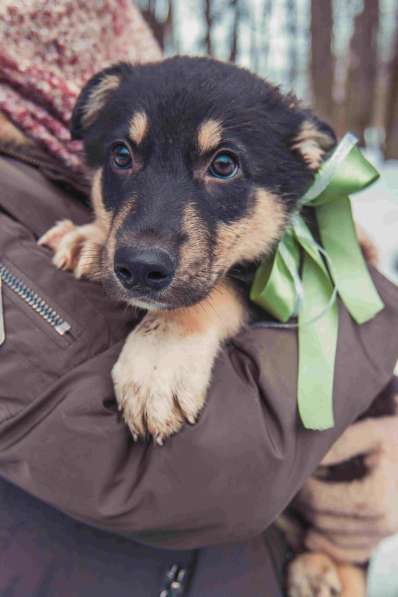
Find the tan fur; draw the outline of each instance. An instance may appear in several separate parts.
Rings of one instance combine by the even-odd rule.
[[[148,432],[159,443],[180,429],[185,421],[192,423],[196,420],[204,404],[214,362],[222,342],[227,338],[236,334],[245,322],[247,312],[234,287],[224,281],[215,286],[203,301],[190,307],[167,311],[150,311],[129,336],[112,373],[118,404],[134,437],[145,436]],[[285,218],[283,209],[277,199],[263,189],[258,189],[256,205],[252,213],[239,224],[239,238],[235,241],[236,229],[224,227],[218,246],[218,267],[226,270],[232,262],[263,253],[280,231]],[[101,194],[101,173],[97,172],[94,178],[93,193],[93,203],[97,218],[94,224],[82,228],[86,236],[92,225],[96,231],[101,231],[100,240],[103,244],[107,238],[108,270],[112,269],[117,234],[125,219],[133,208],[133,202],[128,202],[111,221],[103,205]],[[207,231],[193,205],[188,205],[185,211],[183,225],[187,240],[186,248],[182,250],[181,273],[199,264],[207,252]],[[74,250],[83,243],[79,229],[68,230],[67,237],[62,239],[59,246],[63,249],[67,248],[71,257],[75,256]],[[57,265],[63,267],[65,258],[58,248]],[[74,265],[75,275],[80,270]]]
[[[220,341],[237,333],[245,321],[247,316],[246,310],[233,287],[228,281],[223,281],[215,287],[205,299],[198,304],[190,307],[162,312],[158,315],[169,322],[173,322],[182,330],[184,334],[189,335],[206,332],[210,328],[216,332]]]
[[[235,289],[223,280],[214,287],[203,301],[193,306],[172,311],[155,311],[156,306],[151,305],[151,310],[129,336],[112,373],[117,401],[127,423],[135,437],[150,434],[159,443],[176,431],[187,421],[193,423],[197,418],[204,404],[214,362],[223,340],[237,333],[246,320],[246,310]],[[211,264],[208,246],[207,229],[194,205],[187,205],[182,226],[188,241],[181,251],[181,259],[176,278],[189,280],[189,275],[202,276],[212,283],[237,261],[254,258],[264,253],[280,233],[285,222],[285,212],[279,199],[264,189],[257,189],[255,205],[250,214],[237,223],[229,226],[219,225],[215,263]],[[134,208],[134,199],[127,202],[113,218],[105,209],[102,196],[101,170],[94,174],[92,198],[96,219],[94,223],[85,227],[74,227],[69,223],[63,223],[63,229],[51,231],[57,239],[54,258],[58,267],[70,267],[78,276],[89,273],[89,252],[97,254],[106,242],[107,259],[101,262],[112,273],[117,236],[124,221]],[[219,123],[213,121],[202,129],[200,138],[202,150],[218,143],[221,133]],[[122,242],[131,243],[127,236]]]
[[[263,188],[257,188],[256,193],[256,200],[255,205],[251,213],[245,217],[231,224],[219,224],[217,232],[216,254],[214,267],[217,271],[225,272],[234,264],[240,261],[253,260],[266,253],[279,237],[286,222],[286,213],[280,198]]]
[[[315,171],[318,170],[322,162],[323,157],[326,151],[331,148],[333,141],[327,134],[319,130],[314,124],[309,121],[303,123],[300,131],[293,142],[292,149],[298,151],[303,157],[310,168]]]
[[[336,597],[341,595],[341,584],[338,572],[337,567],[329,557],[322,554],[314,553],[304,553],[293,560],[289,566],[287,578],[287,591],[288,597]]]
[[[149,127],[149,123],[148,118],[145,112],[141,111],[136,111],[130,121],[129,128],[129,135],[136,145],[139,145],[144,139],[147,133]]]
[[[106,236],[109,232],[112,220],[112,214],[108,211],[106,211],[103,201],[102,190],[102,169],[100,168],[95,172],[92,183],[91,200],[95,215],[96,222],[100,228],[104,231]]]
[[[33,141],[28,138],[7,118],[4,114],[0,112],[0,139],[2,143],[8,143],[14,145],[19,145],[28,146],[33,145]]]
[[[95,221],[89,225],[77,226],[69,220],[59,222],[40,238],[38,244],[48,246],[54,251],[53,263],[60,269],[73,271],[76,278],[87,277],[98,277],[102,273],[99,271],[101,250],[107,239],[111,224],[111,214],[106,211],[103,203],[101,186],[102,170],[98,169],[93,178],[91,198],[95,214]]]
[[[185,207],[181,229],[183,234],[185,234],[187,239],[185,243],[181,246],[178,266],[174,280],[182,280],[194,270],[199,264],[201,268],[208,269],[209,264],[207,236],[208,236],[207,228],[202,221],[198,212],[193,204],[190,204]]]
[[[361,568],[347,564],[342,564],[338,566],[338,571],[342,589],[341,597],[366,597],[367,592],[366,587],[366,577],[365,573]]]
[[[320,553],[313,552],[301,554],[292,561],[288,568],[287,583],[287,593],[288,597],[366,597],[366,584],[365,573],[359,568],[351,565],[345,564],[340,565],[336,563],[329,557]]]
[[[99,255],[106,238],[103,230],[96,222],[81,226],[76,226],[69,220],[64,220],[59,222],[39,239],[38,244],[48,246],[54,251],[53,262],[57,268],[74,272],[76,278],[87,277],[94,277],[98,275]]]
[[[134,437],[138,437],[150,433],[161,445],[165,438],[179,430],[185,420],[194,423],[203,407],[214,361],[222,341],[237,332],[244,322],[245,310],[234,289],[224,283],[217,288],[200,304],[184,309],[148,313],[142,322],[130,335],[112,372],[118,404]]]
[[[206,153],[211,150],[216,148],[220,143],[222,139],[222,123],[214,119],[209,119],[201,124],[198,130],[198,134],[197,139],[199,151],[202,153]]]
[[[99,84],[93,89],[85,106],[84,113],[82,117],[82,123],[84,127],[90,126],[94,121],[96,117],[105,105],[109,98],[110,94],[118,88],[120,84],[120,78],[116,75],[105,75]]]
[[[113,270],[113,266],[116,247],[117,237],[121,227],[132,210],[134,202],[131,200],[124,205],[122,207],[116,215],[111,226],[108,238],[106,247],[108,267]],[[128,246],[129,242],[129,239],[125,238],[125,242]]]

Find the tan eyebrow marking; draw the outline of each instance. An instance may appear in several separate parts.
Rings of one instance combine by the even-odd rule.
[[[106,75],[93,90],[90,94],[82,116],[82,124],[87,127],[93,123],[98,113],[105,105],[111,92],[117,89],[120,84],[120,78],[116,75]]]
[[[317,170],[320,166],[325,153],[333,144],[332,138],[318,129],[314,124],[308,121],[305,121],[296,137],[293,141],[292,149],[300,152],[302,156],[312,170]]]
[[[222,139],[222,126],[221,122],[214,119],[208,119],[199,126],[198,133],[198,145],[200,153],[205,153],[218,146]]]
[[[149,127],[148,117],[144,111],[136,111],[130,120],[129,131],[129,135],[136,145],[139,145],[144,139]]]

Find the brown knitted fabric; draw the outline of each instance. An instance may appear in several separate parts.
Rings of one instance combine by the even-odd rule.
[[[142,62],[160,59],[161,53],[140,13],[130,0],[100,0],[83,2],[78,0],[0,0],[0,110],[26,135],[69,169],[76,173],[83,171],[80,143],[71,141],[68,126],[72,109],[80,89],[89,77],[105,66],[120,61]]]

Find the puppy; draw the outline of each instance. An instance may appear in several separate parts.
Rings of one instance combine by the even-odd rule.
[[[332,130],[300,105],[292,95],[284,96],[276,87],[240,67],[206,58],[177,57],[145,65],[117,64],[95,75],[82,90],[72,117],[72,138],[83,140],[87,162],[93,173],[92,200],[95,218],[92,224],[76,228],[70,220],[59,223],[39,240],[55,250],[54,263],[61,268],[73,270],[76,276],[99,276],[106,291],[116,299],[147,311],[144,317],[128,338],[112,373],[117,401],[134,438],[151,436],[160,444],[186,422],[194,423],[203,407],[215,359],[222,343],[240,330],[250,318],[247,293],[242,293],[234,279],[233,271],[250,272],[275,246],[285,230],[301,196],[307,191],[326,153],[336,144]]]

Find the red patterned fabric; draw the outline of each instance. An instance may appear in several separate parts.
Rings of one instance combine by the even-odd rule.
[[[77,173],[83,170],[80,143],[71,141],[68,126],[73,107],[80,89],[90,76],[105,66],[121,60],[140,62],[160,59],[160,50],[138,10],[130,0],[0,0],[0,110],[22,131],[68,168]]]

